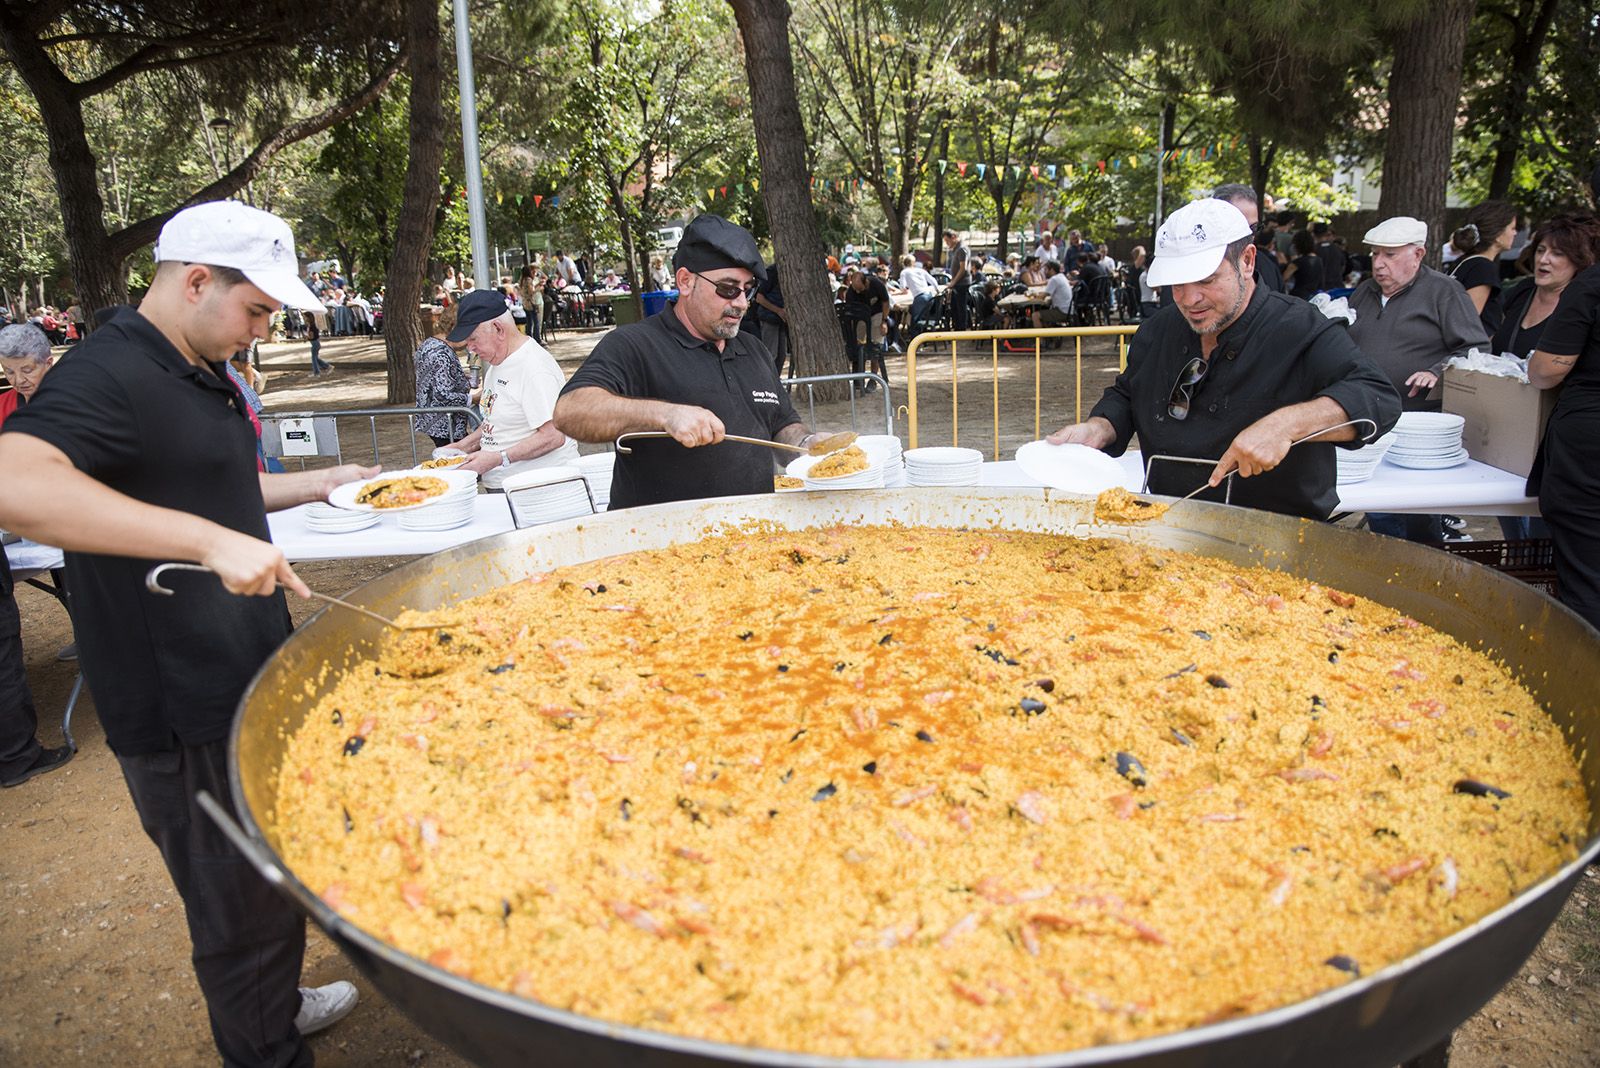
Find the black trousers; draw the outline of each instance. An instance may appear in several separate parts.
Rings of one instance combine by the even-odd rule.
[[[7,569],[0,577],[0,778],[9,778],[20,774],[30,766],[42,748],[36,738],[37,713],[26,677],[20,628],[20,616],[14,596],[9,568],[0,552],[0,567]]]
[[[157,845],[185,907],[191,937],[193,966],[207,1004],[213,1038],[226,1068],[308,1068],[314,1063],[311,1051],[293,1023],[301,1005],[298,986],[305,948],[305,921],[288,900],[267,884],[193,800],[197,791],[205,790],[232,813],[226,770],[226,741],[146,755],[118,757],[145,832]]]
[[[970,329],[970,305],[969,301],[970,283],[960,283],[950,287],[952,330],[963,331]]]
[[[1600,628],[1600,471],[1595,463],[1596,443],[1600,438],[1600,412],[1564,411],[1559,406],[1549,422],[1543,446],[1539,501],[1552,540],[1560,601],[1595,626]]]

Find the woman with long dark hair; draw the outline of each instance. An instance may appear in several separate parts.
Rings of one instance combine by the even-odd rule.
[[[1486,333],[1492,337],[1501,325],[1504,315],[1497,257],[1511,248],[1516,236],[1517,210],[1505,201],[1485,201],[1469,209],[1465,224],[1452,234],[1451,244],[1462,256],[1446,270],[1463,286],[1479,313]]]

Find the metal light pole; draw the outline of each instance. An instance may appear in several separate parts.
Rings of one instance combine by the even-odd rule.
[[[476,116],[475,84],[467,6],[467,0],[453,0],[464,160],[469,208],[469,229],[475,284],[488,287],[488,245]]]

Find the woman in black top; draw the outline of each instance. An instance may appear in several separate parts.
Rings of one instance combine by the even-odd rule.
[[[1504,316],[1497,257],[1511,248],[1516,236],[1516,209],[1504,201],[1487,201],[1470,208],[1465,224],[1452,235],[1451,244],[1463,256],[1447,270],[1464,287],[1478,312],[1487,334],[1492,338],[1500,326]]]
[[[1532,234],[1525,257],[1533,276],[1532,284],[1519,287],[1505,298],[1505,317],[1491,339],[1494,353],[1507,353],[1525,359],[1538,347],[1546,321],[1555,310],[1562,294],[1575,276],[1595,262],[1594,249],[1600,249],[1600,220],[1586,214],[1564,214],[1551,219]]]
[[[1289,287],[1290,295],[1307,301],[1324,287],[1322,259],[1316,254],[1316,242],[1309,230],[1297,231],[1292,240],[1292,248],[1297,257],[1284,270],[1284,284]]]
[[[1545,325],[1539,346],[1529,361],[1529,382],[1543,390],[1562,385],[1562,391],[1549,420],[1541,447],[1529,477],[1527,493],[1537,495],[1554,544],[1559,599],[1593,625],[1600,627],[1600,264],[1579,273],[1563,292],[1558,308]],[[1589,247],[1590,259],[1600,259],[1600,242]]]

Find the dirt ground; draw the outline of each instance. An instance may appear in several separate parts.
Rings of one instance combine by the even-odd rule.
[[[106,748],[91,698],[85,692],[73,721],[80,752],[67,767],[0,794],[0,988],[6,1010],[0,1022],[0,1065],[21,1067],[95,1064],[178,1065],[216,1063],[200,996],[189,966],[187,932],[180,904],[154,848],[142,833],[114,759]],[[1600,1061],[1600,874],[1590,868],[1536,953],[1492,1002],[1457,1031],[1452,1062],[1458,1068],[1589,1068]],[[329,1066],[418,1065],[453,1068],[466,1064],[393,1009],[312,927],[304,978],[310,985],[351,977],[361,989],[363,1003],[348,1020],[312,1040],[319,1063]],[[363,407],[382,403],[382,344],[362,339],[331,339],[322,352],[338,368],[330,378],[310,379],[305,345],[265,346],[268,408],[283,411]],[[72,634],[61,605],[47,593],[25,586],[18,589],[28,672],[41,717],[44,744],[59,744],[59,716],[76,675],[75,665],[55,659]],[[1033,438],[1032,356],[1000,358],[1001,453]],[[962,443],[991,450],[993,397],[986,365],[962,372],[958,426]],[[922,368],[921,444],[950,444],[952,417],[947,354],[941,372],[930,357]],[[345,592],[405,561],[392,558],[299,564],[297,568],[313,589]],[[1071,350],[1046,355],[1041,372],[1045,396],[1057,402],[1040,416],[1045,431],[1070,420],[1074,369]],[[1085,409],[1114,372],[1114,359],[1103,352],[1084,361]],[[596,336],[566,334],[552,346],[569,373],[592,346]],[[847,404],[819,408],[818,425],[829,430],[851,425]],[[386,457],[408,453],[404,430],[387,428],[379,435]],[[864,433],[881,430],[881,405],[860,405],[858,426]],[[903,404],[904,360],[889,362],[896,404]],[[365,426],[351,436],[349,460],[368,447]],[[1487,523],[1471,526],[1480,539],[1499,536]],[[298,619],[311,611],[295,604]]]

